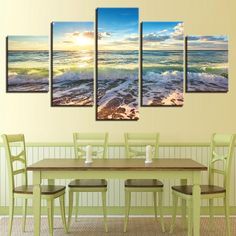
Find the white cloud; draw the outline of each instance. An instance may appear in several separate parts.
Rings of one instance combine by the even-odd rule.
[[[111,33],[109,32],[98,32],[98,39],[100,40],[104,38],[110,38],[111,37]]]
[[[82,31],[84,32],[77,31],[73,31],[75,32],[67,33],[66,32],[64,39],[63,38],[63,43],[69,44],[74,42],[76,39],[77,38],[79,37],[83,38],[87,38],[91,40],[95,39],[94,38],[94,32],[92,31]]]
[[[174,27],[174,31],[175,32],[171,33],[171,37],[174,39],[179,40],[183,40],[184,29],[184,25],[183,23],[179,23]]]
[[[159,42],[164,41],[170,38],[170,36],[168,35],[161,35],[157,33],[148,33],[150,34],[146,34],[143,36],[143,40],[150,42]]]

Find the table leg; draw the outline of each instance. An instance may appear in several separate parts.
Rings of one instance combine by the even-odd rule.
[[[200,204],[201,200],[200,193],[201,195],[200,182],[200,172],[197,171],[193,173],[193,202],[192,200],[193,207],[192,205],[193,213],[192,219],[193,231],[193,235],[195,236],[199,236],[200,234]]]
[[[187,200],[183,199],[181,201],[181,206],[182,220],[184,224],[184,226],[188,225],[186,223],[186,201]],[[180,181],[181,185],[187,185],[187,179],[181,179]]]
[[[33,206],[34,224],[34,236],[40,236],[41,216],[41,175],[40,171],[34,171],[33,174],[33,186],[34,184],[33,191]]]

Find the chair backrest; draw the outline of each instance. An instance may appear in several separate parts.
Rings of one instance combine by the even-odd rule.
[[[92,155],[96,157],[100,157],[100,158],[104,159],[107,157],[108,141],[108,133],[73,133],[74,148],[75,158],[81,159],[79,158],[84,158],[86,155],[85,147],[89,145],[93,147]],[[93,149],[95,148],[96,150]]]
[[[211,159],[209,165],[209,184],[213,185],[214,183],[215,174],[218,174],[223,176],[223,185],[225,189],[226,187],[226,191],[229,190],[230,184],[230,174],[232,159],[234,151],[235,138],[236,136],[233,134],[214,134],[212,135],[211,144]],[[227,149],[227,153],[222,155],[217,152],[217,148],[220,148],[218,147],[223,147]],[[223,168],[217,168],[216,165],[217,163],[221,164],[218,162],[223,162],[222,164]]]
[[[139,157],[141,157],[139,156],[145,157],[146,153],[146,151],[139,151],[140,147],[144,147],[148,145],[151,145],[154,149],[154,153],[153,157],[156,158],[158,158],[159,145],[159,133],[124,133],[125,143],[125,148],[126,158]]]
[[[23,186],[28,184],[27,179],[27,169],[26,171],[27,165],[26,156],[25,139],[23,134],[9,135],[3,134],[2,136],[6,155],[8,168],[9,182],[9,191],[13,191],[16,186],[15,185],[15,176],[21,174],[22,174],[22,182]],[[17,151],[19,152],[15,155],[17,149]],[[19,168],[19,163],[21,163],[21,165]]]

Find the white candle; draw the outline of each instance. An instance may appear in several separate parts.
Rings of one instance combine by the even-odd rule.
[[[85,163],[92,163],[92,146],[88,145],[87,147],[86,145],[86,158]]]
[[[152,147],[149,145],[147,145],[146,148],[146,158],[145,163],[152,163]]]

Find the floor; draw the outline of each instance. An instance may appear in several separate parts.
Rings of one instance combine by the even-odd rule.
[[[147,217],[143,218],[139,217],[132,217],[129,222],[128,227],[127,233],[123,233],[123,218],[119,218],[115,217],[109,218],[108,224],[109,232],[107,233],[104,232],[103,222],[102,218],[86,218],[82,217],[76,223],[73,219],[69,235],[72,236],[78,235],[85,236],[119,236],[123,235],[130,236],[155,236],[170,235],[169,232],[170,218],[165,219],[166,228],[167,232],[162,234],[159,222],[157,222],[152,218]],[[214,218],[214,228],[211,232],[208,228],[209,226],[209,219],[206,217],[201,219],[201,236],[225,236],[225,222],[224,218],[218,217]],[[15,216],[13,227],[12,236],[33,236],[33,220],[31,217],[27,219],[26,231],[24,234],[21,229],[21,218]],[[63,230],[61,219],[56,217],[54,223],[54,236],[62,236],[66,235]],[[186,231],[183,227],[181,219],[177,219],[176,226],[172,236],[183,236],[187,235]],[[0,221],[0,236],[7,236],[7,231],[8,217],[2,217]],[[48,229],[47,218],[44,217],[42,220],[41,235],[44,236],[48,235]],[[236,235],[236,218],[232,218],[231,222],[232,224],[232,229],[231,236]]]

